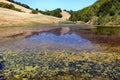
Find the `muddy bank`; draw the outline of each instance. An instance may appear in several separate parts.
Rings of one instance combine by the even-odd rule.
[[[8,28],[0,28],[0,37],[3,38],[7,38],[10,37],[8,38],[13,37],[26,37],[34,33],[34,32],[38,32],[45,31],[57,28],[57,27],[41,26],[39,27],[16,27],[10,28],[12,27]]]

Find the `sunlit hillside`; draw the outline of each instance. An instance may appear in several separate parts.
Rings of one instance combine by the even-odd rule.
[[[97,0],[97,2],[96,2],[92,5],[85,8],[81,10],[75,11],[71,13],[72,15],[70,19],[70,20],[75,21],[83,21],[89,24],[100,25],[120,25],[120,5],[119,7],[120,3],[120,0]]]
[[[28,24],[42,24],[53,23],[51,24],[56,23],[57,23],[62,20],[62,19],[50,16],[44,15],[40,13],[36,14],[32,14],[30,9],[28,9],[14,3],[12,3],[8,1],[4,0],[0,0],[0,2],[5,2],[3,3],[11,4],[15,6],[15,8],[19,9],[23,12],[20,12],[13,10],[5,8],[2,8],[1,6],[0,11],[0,18],[1,16],[0,21],[0,25],[3,26],[9,25],[10,26],[20,24],[20,26]]]

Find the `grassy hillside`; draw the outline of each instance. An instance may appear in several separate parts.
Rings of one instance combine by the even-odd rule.
[[[94,4],[83,9],[78,11],[75,11],[71,12],[71,16],[70,20],[75,21],[82,21],[86,22],[90,24],[99,25],[120,25],[120,5],[119,7],[120,3],[120,0],[97,0]]]
[[[13,7],[20,9],[24,12],[26,13],[30,13],[32,11],[30,9],[26,8],[25,7],[15,3],[11,2],[11,0],[0,0],[0,2],[6,3],[7,4],[11,4],[15,6]],[[12,1],[13,1],[14,0],[12,0]]]
[[[17,4],[7,0],[0,0],[0,17],[3,17],[1,18],[0,19],[0,27],[15,26],[28,26],[42,24],[50,24],[59,23],[57,22],[62,21],[62,19],[50,16],[44,15],[42,14],[37,11],[38,14],[30,14],[32,13],[36,13],[36,10],[33,10],[29,9]],[[23,12],[18,12],[18,11],[22,11]]]
[[[36,9],[31,8],[29,5],[19,2],[12,0],[6,0],[8,1],[16,4],[28,9],[31,9],[32,10],[31,13],[36,14],[40,13],[39,12],[45,15],[53,16],[56,17],[61,18],[62,16],[60,13],[63,11],[59,8],[55,9],[50,11],[50,10],[43,11],[36,8]]]
[[[12,0],[6,0],[8,1],[16,4],[26,8],[29,9],[33,10],[31,12],[31,13],[36,14],[40,13],[39,12],[45,15],[48,15],[60,18],[63,16],[60,14],[62,10],[59,8],[55,9],[50,11],[50,10],[43,11],[36,8],[37,9],[32,9],[31,7],[26,4],[23,4],[23,3]]]
[[[28,9],[33,9],[31,7],[26,4],[21,3],[13,0],[5,0],[11,2],[24,7]]]
[[[22,10],[17,8],[14,8],[16,7],[12,4],[4,3],[5,2],[0,2],[0,7],[9,9],[14,10],[21,12],[22,12]]]

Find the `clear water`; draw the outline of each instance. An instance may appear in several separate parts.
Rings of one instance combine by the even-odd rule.
[[[33,35],[23,39],[20,39],[6,42],[3,44],[0,43],[3,46],[0,46],[0,49],[11,49],[9,50],[14,49],[12,50],[16,49],[14,50],[18,49],[31,50],[35,49],[36,50],[42,50],[46,49],[51,50],[64,50],[79,51],[98,51],[96,44],[93,43],[89,40],[83,37],[80,36],[82,35],[75,33],[77,32],[73,30],[72,32],[71,29],[70,29],[66,27],[64,28],[59,29],[61,30],[56,29],[58,30],[53,30],[46,32],[39,33],[33,34]]]
[[[86,39],[75,33],[70,33],[59,35],[58,35],[54,33],[40,33],[36,35],[34,35],[26,39],[29,43],[31,43],[35,45],[42,45],[38,47],[41,47],[43,49],[53,49],[62,50],[60,49],[65,50],[63,49],[69,50],[67,49],[72,50],[80,50],[78,51],[84,50],[89,51],[96,50],[95,44],[94,44],[90,41]]]

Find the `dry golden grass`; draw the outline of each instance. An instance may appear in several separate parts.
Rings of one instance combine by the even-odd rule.
[[[5,0],[0,0],[0,2],[9,3],[7,4],[12,4],[17,8],[22,10],[24,12],[19,12],[3,8],[0,8],[0,26],[11,26],[16,25],[20,24],[18,25],[23,24],[48,24],[48,23],[50,24],[53,23],[51,24],[55,23],[59,23],[57,22],[64,20],[59,18],[54,17],[41,14],[42,13],[37,14],[33,14],[29,13],[32,11],[30,10],[25,8],[19,5],[9,2]]]
[[[62,10],[61,14],[62,16],[63,21],[64,20],[68,20],[69,19],[71,15],[67,12],[63,10]]]
[[[21,6],[8,1],[4,0],[0,0],[0,2],[8,3],[9,4],[13,4],[16,8],[20,9],[25,12],[28,13],[32,12],[31,11],[30,9],[25,8]]]
[[[4,26],[7,25],[12,26],[10,25],[21,24],[27,24],[31,23],[29,24],[34,23],[44,24],[51,23],[56,23],[62,20],[62,19],[57,18],[53,17],[40,14],[36,14],[24,13],[11,10],[3,8],[0,8],[0,25]]]
[[[17,8],[22,10],[24,12],[19,12],[3,8],[0,8],[0,26],[9,26],[18,25],[16,26],[20,25],[20,26],[24,25],[28,24],[26,25],[31,24],[51,24],[58,23],[60,21],[64,21],[69,19],[71,15],[67,12],[62,10],[61,14],[62,14],[63,17],[62,18],[58,18],[54,17],[41,14],[42,13],[37,14],[33,14],[29,13],[32,11],[29,9],[25,8],[21,6],[10,2],[5,0],[0,0],[0,2],[9,3],[7,4],[12,4]]]

